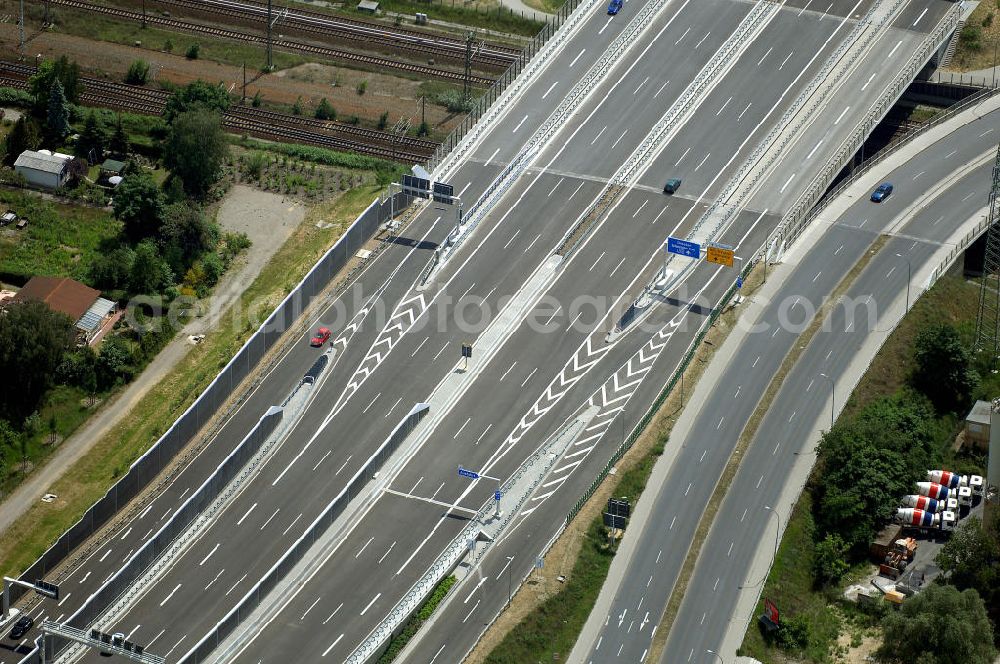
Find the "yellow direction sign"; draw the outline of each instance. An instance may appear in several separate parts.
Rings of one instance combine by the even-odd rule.
[[[730,267],[734,267],[734,249],[730,246],[709,244],[706,253],[706,261]]]

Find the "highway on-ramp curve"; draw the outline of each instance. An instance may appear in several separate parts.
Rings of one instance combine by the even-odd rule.
[[[736,648],[722,650],[723,638],[735,617],[740,637],[747,617],[733,615],[741,586],[757,586],[764,571],[749,572],[761,546],[767,549],[763,564],[768,564],[777,519],[763,505],[775,506],[819,421],[829,426],[830,384],[823,373],[837,381],[874,325],[880,330],[896,323],[885,315],[890,303],[907,291],[907,259],[916,273],[958,229],[980,213],[988,197],[993,152],[985,137],[1000,130],[1000,111],[992,111],[937,141],[883,177],[896,185],[892,196],[880,206],[862,196],[833,223],[816,222],[822,234],[796,263],[778,289],[740,329],[750,329],[712,383],[717,387],[698,408],[684,435],[672,437],[664,456],[671,459],[664,481],[647,494],[649,520],[636,524],[628,534],[637,539],[627,547],[633,556],[616,562],[621,571],[610,608],[592,616],[571,661],[599,662],[638,661],[649,646],[688,550],[677,542],[690,542],[711,493],[742,432],[781,363],[833,287],[850,271],[880,234],[891,228],[891,239],[853,283],[846,295],[852,303],[864,303],[853,310],[838,305],[786,379],[761,423],[718,512],[674,622],[661,662],[713,662],[709,649],[733,657]],[[900,227],[900,216],[919,200],[919,209]],[[850,393],[838,382],[838,400]],[[694,480],[705,485],[699,494],[690,486]],[[875,317],[869,322],[867,306],[874,306]]]

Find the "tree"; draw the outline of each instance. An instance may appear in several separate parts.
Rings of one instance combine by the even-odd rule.
[[[152,241],[147,239],[139,243],[136,248],[130,276],[130,287],[133,293],[140,294],[152,294],[158,292],[160,288],[169,284],[172,280],[172,276],[168,267],[165,262],[160,256],[156,246]]]
[[[61,81],[56,79],[51,86],[47,112],[47,119],[46,130],[49,136],[56,140],[62,140],[70,131],[69,119],[70,115],[69,106]]]
[[[113,207],[115,216],[123,222],[125,235],[131,241],[136,242],[156,234],[161,226],[163,205],[162,195],[156,183],[148,173],[141,172],[126,176],[115,190],[114,203]]]
[[[99,288],[107,290],[124,290],[128,288],[135,252],[127,246],[119,246],[108,252],[97,256],[90,266],[90,278],[93,285]]]
[[[102,342],[97,364],[98,368],[98,381],[101,389],[109,389],[117,384],[126,383],[131,379],[134,373],[132,352],[127,341],[119,336],[109,336]]]
[[[994,520],[989,528],[977,517],[971,517],[963,522],[939,552],[935,560],[944,572],[948,583],[955,585],[959,590],[972,589],[976,590],[984,601],[991,621],[995,626],[1000,624],[1000,542],[998,538],[997,526],[1000,520]]]
[[[979,377],[971,367],[971,357],[969,351],[962,342],[956,329],[948,324],[928,325],[919,331],[915,344],[914,359],[916,364],[912,377],[913,385],[929,398],[939,412],[952,412],[967,405],[978,385]]]
[[[262,95],[260,90],[257,90],[253,96],[251,102],[251,106],[255,108],[261,107],[262,103]]]
[[[165,206],[163,214],[163,224],[160,235],[165,257],[175,273],[182,274],[196,258],[200,256],[213,246],[217,240],[217,232],[205,218],[201,210],[186,201]]]
[[[88,113],[84,125],[76,144],[75,151],[77,155],[93,163],[102,161],[107,137],[105,129],[94,113]]]
[[[956,661],[971,664],[991,664],[996,655],[993,645],[993,637],[983,601],[974,590],[960,591],[952,586],[932,584],[922,592],[908,599],[897,612],[890,613],[883,621],[884,641],[877,655],[885,661],[906,663],[949,664]]]
[[[169,125],[179,114],[196,110],[208,110],[223,113],[230,108],[230,98],[225,88],[220,85],[213,85],[201,80],[197,80],[174,92],[168,99],[162,115]]]
[[[387,110],[380,115],[378,120],[377,127],[380,130],[385,130],[387,126],[389,114]]]
[[[205,110],[195,110],[180,114],[173,121],[164,151],[166,165],[176,176],[181,177],[186,192],[195,196],[203,196],[218,180],[222,171],[222,166],[228,154],[229,145],[221,126],[221,119],[218,113]]]
[[[301,116],[303,111],[302,106],[302,100],[301,96],[298,96],[292,107],[292,114],[297,116]]]
[[[75,185],[83,182],[86,178],[89,171],[89,164],[87,160],[78,157],[71,160],[68,166],[68,172],[69,180]]]
[[[850,568],[845,558],[848,551],[846,544],[838,534],[827,534],[824,539],[816,545],[814,555],[814,577],[823,585],[837,584]]]
[[[35,74],[29,78],[29,90],[35,101],[35,111],[40,114],[46,110],[54,83],[58,80],[62,87],[66,101],[77,104],[81,90],[79,65],[64,55],[54,61],[43,61],[39,66]]]
[[[116,156],[123,158],[127,157],[130,152],[130,145],[128,135],[122,124],[120,115],[118,116],[113,135],[109,147],[110,151]]]
[[[53,312],[45,303],[32,301],[8,306],[0,319],[0,375],[18,378],[0,381],[0,416],[15,421],[20,421],[36,409],[41,398],[52,383],[52,377],[71,341],[72,322],[64,314]]]
[[[327,99],[326,97],[322,98],[314,112],[314,116],[318,119],[325,120],[335,120],[337,116],[336,111]]]
[[[6,147],[5,164],[12,166],[20,154],[26,150],[36,150],[42,142],[37,124],[32,118],[23,114],[14,124],[6,139]]]
[[[137,85],[145,85],[149,79],[150,67],[149,63],[140,59],[133,61],[128,70],[125,77],[124,82],[128,84]]]
[[[198,59],[200,51],[200,45],[197,43],[193,43],[187,48],[185,55],[186,58],[192,60]]]

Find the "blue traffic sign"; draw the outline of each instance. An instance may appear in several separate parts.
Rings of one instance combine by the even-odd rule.
[[[501,490],[496,490],[494,494],[494,497],[496,501],[500,501],[502,494]]]
[[[743,279],[742,276],[738,276],[736,281],[736,285],[738,289],[742,288],[743,283]]]
[[[479,475],[477,472],[465,469],[460,466],[458,469],[458,475],[472,479],[479,479]]]
[[[667,252],[696,259],[700,258],[700,244],[673,237],[668,237],[667,244]]]

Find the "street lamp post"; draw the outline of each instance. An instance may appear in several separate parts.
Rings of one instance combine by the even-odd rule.
[[[774,508],[768,505],[764,505],[763,509],[773,513],[777,517],[778,521],[775,538],[774,551],[771,562],[769,565],[767,570],[758,582],[748,585],[742,585],[738,587],[741,589],[754,588],[761,585],[766,580],[772,566],[776,560],[777,553],[780,540],[781,530],[780,513]]]
[[[706,653],[710,654],[717,658],[722,664],[726,664],[724,659],[719,653],[714,651],[710,649],[706,649]]]
[[[912,270],[912,265],[909,259],[901,254],[897,253],[896,252],[896,256],[903,259],[907,263],[908,269],[907,275],[906,294],[906,305],[903,313],[908,312],[909,308],[910,294],[910,286]]]
[[[822,373],[819,375],[830,381],[831,387],[831,431],[833,427],[835,422],[835,383],[833,379],[824,373]]]

